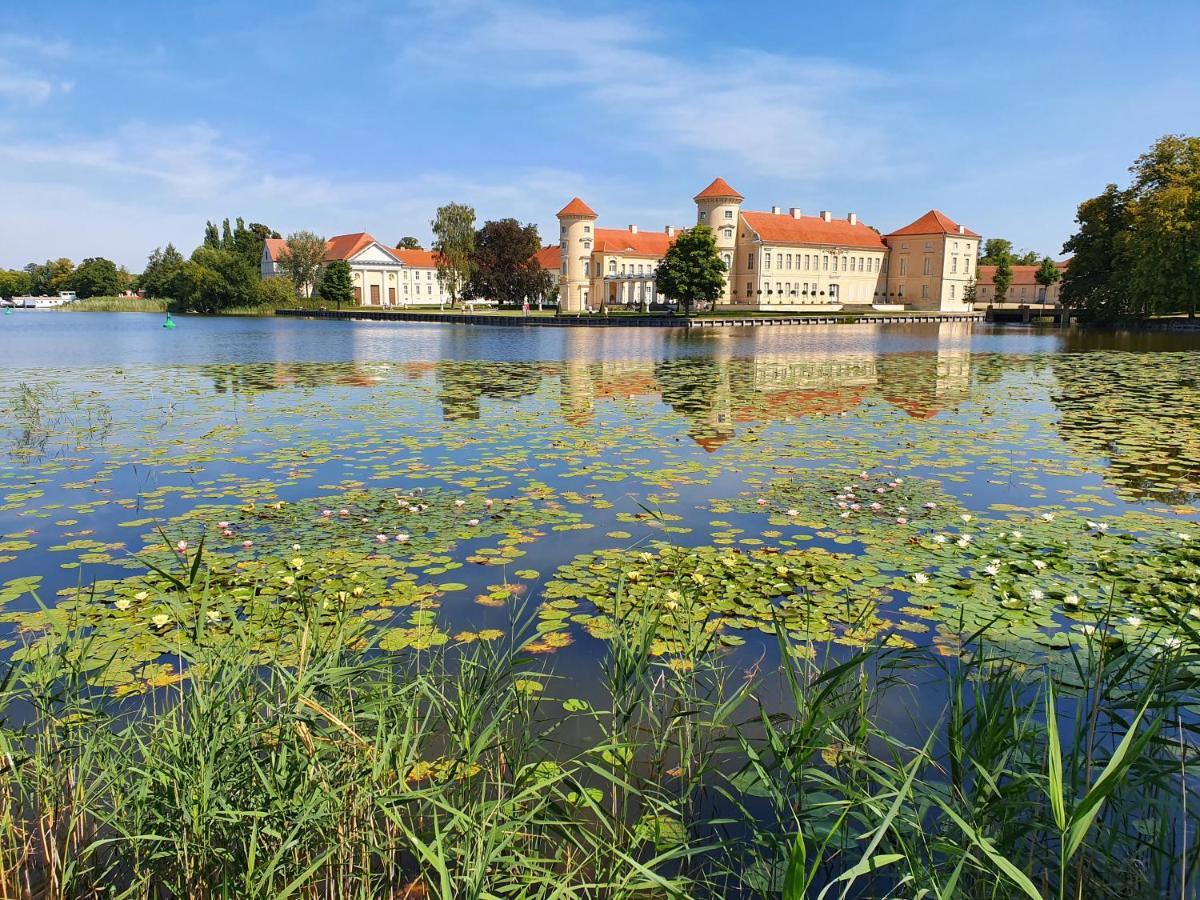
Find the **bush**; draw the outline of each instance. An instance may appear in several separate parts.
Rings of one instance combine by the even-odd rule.
[[[271,308],[295,306],[297,300],[293,286],[288,279],[280,277],[270,277],[260,281],[257,288],[257,298],[260,305]]]

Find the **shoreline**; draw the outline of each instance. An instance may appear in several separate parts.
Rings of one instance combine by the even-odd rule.
[[[687,316],[618,315],[607,317],[601,315],[525,316],[492,313],[400,312],[367,309],[337,310],[275,309],[274,314],[279,317],[375,321],[405,323],[415,322],[514,327],[657,327],[684,328],[743,327],[791,325],[866,324],[907,324],[953,322],[984,322],[984,313],[919,312],[854,314],[789,314],[767,315],[731,314]]]

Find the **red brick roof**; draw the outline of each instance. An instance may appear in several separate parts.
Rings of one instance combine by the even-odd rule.
[[[886,235],[888,236],[942,234],[959,234],[959,225],[938,210],[931,210],[913,222]],[[979,237],[979,234],[965,228],[962,235],[972,237]]]
[[[625,229],[616,229],[596,228],[595,233],[595,242],[593,252],[598,252],[658,258],[663,257],[675,239],[664,232],[651,232],[641,231],[634,233]]]
[[[708,186],[693,198],[695,200],[721,198],[728,198],[740,200],[744,199],[742,195],[734,189],[722,178],[718,177]]]
[[[759,212],[742,212],[741,219],[766,243],[842,246],[859,247],[866,249],[883,250],[887,247],[878,233],[863,223],[851,224],[847,219],[833,219],[827,222],[819,216],[803,216],[798,219],[788,215]]]
[[[1037,284],[1035,276],[1041,265],[1015,265],[1011,267],[1013,275],[1011,285],[1032,285]],[[994,285],[993,280],[997,267],[993,265],[979,265],[977,271],[977,283],[983,285]],[[1054,263],[1061,273],[1066,270],[1069,260]]]
[[[542,268],[556,272],[560,271],[561,265],[561,247],[558,245],[550,245],[541,249],[535,256]]]
[[[575,197],[557,213],[558,217],[570,216],[591,217],[595,218],[597,215],[580,197]]]

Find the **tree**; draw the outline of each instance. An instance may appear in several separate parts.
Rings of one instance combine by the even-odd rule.
[[[213,249],[219,249],[221,246],[220,236],[216,225],[212,221],[207,221],[204,234],[203,245]]]
[[[20,270],[0,270],[0,297],[9,298],[30,294],[32,278],[28,272]]]
[[[969,280],[964,289],[963,296],[963,304],[972,305],[977,301],[977,285],[975,279],[973,278]]]
[[[81,299],[97,296],[114,296],[124,290],[126,283],[115,263],[103,257],[85,258],[74,272],[70,280],[71,287]]]
[[[715,301],[724,292],[726,268],[717,250],[714,233],[708,226],[698,225],[682,232],[668,250],[657,270],[656,291],[682,304],[684,314],[690,314],[694,305]]]
[[[1097,320],[1112,320],[1120,317],[1127,299],[1120,285],[1126,281],[1128,233],[1130,216],[1127,195],[1114,184],[1109,184],[1101,194],[1080,204],[1076,215],[1077,231],[1064,245],[1062,252],[1072,254],[1071,262],[1064,276],[1060,294],[1063,304],[1077,310],[1082,317]]]
[[[290,279],[297,295],[306,297],[310,296],[316,283],[326,250],[326,240],[310,231],[303,230],[289,234],[286,244],[277,261],[280,269],[284,275]]]
[[[1049,293],[1050,288],[1053,284],[1061,279],[1062,275],[1061,270],[1049,256],[1043,258],[1035,275],[1035,281],[1043,288],[1043,296],[1042,303],[1045,304],[1045,298]]]
[[[472,207],[456,203],[451,203],[438,208],[435,219],[431,222],[434,238],[432,248],[436,255],[437,272],[439,283],[450,294],[452,306],[459,300],[471,274],[471,261],[475,240],[475,213]]]
[[[178,268],[170,284],[171,296],[185,307],[203,313],[216,313],[229,308],[255,305],[258,299],[258,275],[237,253],[203,245],[193,252],[191,259]]]
[[[1006,302],[1007,293],[1013,278],[1013,273],[1010,258],[1006,255],[1000,257],[992,280],[995,286],[994,303],[999,304]]]
[[[235,249],[234,239],[230,224],[229,218],[227,216],[223,221],[221,236],[221,248],[227,250],[231,251]]]
[[[165,248],[156,248],[150,255],[140,280],[140,288],[148,298],[170,298],[173,279],[185,260],[173,244],[169,243]]]
[[[335,303],[339,309],[342,303],[351,303],[353,299],[353,290],[351,280],[351,271],[349,263],[344,260],[334,260],[327,265],[322,274],[319,290],[321,298],[327,301]]]
[[[991,266],[998,265],[1002,258],[1011,258],[1013,253],[1013,246],[1011,241],[999,238],[989,238],[984,242],[981,254],[978,261],[979,265],[987,265]]]
[[[296,295],[291,283],[284,277],[269,277],[259,280],[257,287],[257,301],[260,306],[273,308],[283,308],[295,305]]]
[[[549,289],[550,276],[542,268],[536,256],[541,247],[537,226],[533,224],[523,225],[513,218],[487,222],[476,232],[473,251],[470,260],[470,278],[464,287],[463,296],[465,300],[494,300],[503,305],[520,306],[526,299],[533,301],[543,296]]]
[[[411,236],[405,236],[395,245],[397,249],[421,250],[422,248],[418,239]]]

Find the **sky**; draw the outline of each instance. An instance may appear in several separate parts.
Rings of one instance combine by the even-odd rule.
[[[241,216],[282,232],[308,229],[327,235],[367,230],[388,245],[409,234],[427,242],[436,207],[452,200],[473,205],[480,220],[514,216],[556,240],[555,212],[577,194],[598,211],[601,226],[651,229],[695,223],[694,194],[720,175],[746,196],[745,209],[789,208],[857,215],[886,234],[934,207],[979,233],[1055,256],[1071,233],[1076,206],[1111,182],[1124,183],[1130,163],[1162,133],[1200,132],[1200,2],[938,3],[675,2],[599,4],[466,0],[299,0],[285,4],[0,0],[0,268],[48,258],[106,256],[138,273],[152,249],[171,241],[187,254],[201,241],[205,220]]]

